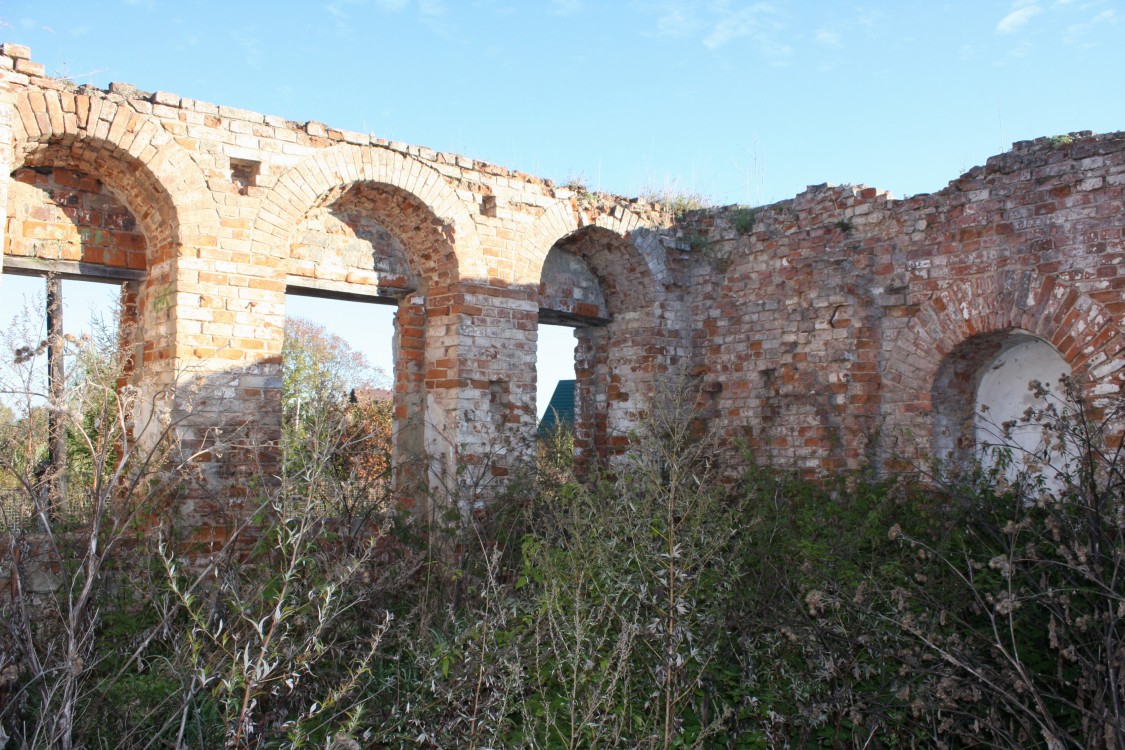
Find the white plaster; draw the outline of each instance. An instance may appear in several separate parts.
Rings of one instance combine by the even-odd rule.
[[[1036,454],[1042,458],[1044,449],[1050,442],[1051,435],[1039,422],[1025,420],[1029,410],[1045,409],[1049,400],[1061,406],[1062,387],[1059,378],[1070,375],[1070,367],[1053,347],[1041,339],[1026,334],[1016,333],[995,358],[983,368],[978,388],[974,412],[974,436],[980,458],[987,466],[996,462],[995,445],[1006,446],[1012,450],[1012,463],[1005,474],[1010,479],[1036,461]],[[1063,466],[1063,456],[1050,456],[1050,467],[1043,466],[1049,487],[1057,488],[1057,473]],[[1049,389],[1053,395],[1040,398],[1028,384],[1034,381]],[[1010,422],[1015,422],[1006,432],[1003,425]]]

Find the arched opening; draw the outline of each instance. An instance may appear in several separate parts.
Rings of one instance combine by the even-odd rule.
[[[1007,463],[1006,476],[1013,478],[1022,471],[1042,469],[1048,482],[1053,480],[1062,459],[1056,437],[1037,415],[1053,402],[1061,408],[1062,390],[1060,379],[1071,374],[1071,368],[1058,351],[1043,339],[1021,330],[1007,330],[974,336],[960,344],[943,361],[935,381],[933,394],[934,444],[940,458],[951,459],[955,465],[966,466],[976,461],[989,468],[1001,461]]]
[[[605,435],[605,416],[608,403],[606,360],[607,327],[612,322],[603,284],[586,259],[596,248],[591,231],[580,230],[556,242],[544,259],[539,286],[539,337],[536,361],[537,393],[537,415],[543,430],[554,424],[568,424],[573,433],[576,454],[595,453]],[[542,397],[553,398],[557,391],[556,411],[547,417]],[[573,385],[567,384],[565,375],[571,375]]]
[[[149,242],[127,201],[96,176],[80,170],[59,166],[41,165],[21,167],[13,172],[9,190],[4,272],[32,276],[54,275],[61,278],[82,279],[123,285],[122,302],[127,303],[125,312],[135,316],[142,312],[139,291],[147,274]],[[123,325],[136,330],[139,321],[134,317],[122,321]]]
[[[119,398],[118,390],[127,384],[138,384],[147,347],[143,324],[150,241],[125,196],[63,152],[49,147],[37,152],[33,162],[13,171],[8,191],[8,219],[4,251],[2,320],[15,360],[5,362],[3,397],[8,425],[22,432],[27,450],[25,469],[34,480],[49,484],[54,509],[65,512],[71,501],[67,486],[79,492],[83,483],[66,481],[89,467],[93,443],[113,439],[99,426],[109,420],[143,431],[129,402]]]
[[[201,190],[202,178],[188,158],[159,132],[145,132],[157,154],[144,160],[107,139],[80,131],[43,133],[33,139],[17,142],[8,199],[9,223],[3,272],[55,273],[126,284],[124,309],[132,318],[126,322],[133,332],[135,382],[141,387],[135,403],[134,426],[141,432],[166,405],[158,406],[177,379],[177,348],[201,345],[177,332],[174,313],[177,306],[177,265],[182,240],[180,218],[183,211],[194,210],[195,232],[191,238],[214,244],[217,226],[200,205],[179,203],[165,182],[173,180]],[[159,163],[160,174],[153,171],[153,163]]]
[[[394,466],[394,484],[400,500],[412,495],[413,484],[425,477],[417,467],[425,454],[423,415],[425,403],[425,285],[418,270],[424,259],[442,256],[448,245],[443,225],[417,197],[396,187],[380,183],[362,182],[338,187],[328,192],[307,212],[291,234],[286,272],[287,312],[314,318],[328,335],[341,337],[350,351],[362,353],[371,364],[385,372],[385,381],[373,373],[359,381],[339,383],[353,403],[376,407],[374,401],[389,400],[390,466]],[[283,393],[283,413],[288,421],[296,418],[296,403]],[[314,314],[311,297],[322,301]],[[380,450],[373,443],[367,449],[368,454]]]

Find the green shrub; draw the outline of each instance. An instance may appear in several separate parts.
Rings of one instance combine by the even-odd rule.
[[[557,433],[540,446],[537,480],[517,483],[487,516],[465,518],[455,509],[431,529],[384,507],[360,533],[343,537],[334,499],[355,492],[355,472],[341,472],[332,440],[346,411],[325,411],[315,433],[328,436],[262,497],[256,543],[229,553],[199,575],[165,551],[160,569],[146,543],[126,543],[113,524],[95,528],[112,552],[90,559],[78,546],[60,546],[51,560],[67,585],[46,596],[48,616],[31,621],[31,593],[6,605],[4,653],[20,661],[22,683],[17,697],[0,707],[0,728],[28,747],[71,746],[150,747],[779,748],[967,747],[1120,749],[1123,732],[1125,509],[1118,453],[1106,446],[1107,421],[1095,422],[1072,385],[1069,400],[1025,417],[1048,425],[1067,458],[1039,457],[1058,471],[1005,478],[1005,464],[966,474],[958,485],[855,473],[816,483],[725,449],[706,435],[688,388],[658,398],[633,435],[631,451],[598,474],[575,476],[569,435]],[[67,605],[66,592],[80,589],[95,581],[82,609]],[[77,659],[61,657],[65,644],[78,644]]]
[[[756,223],[757,217],[757,210],[749,207],[739,207],[731,210],[730,219],[732,224],[737,232],[741,235],[746,235],[752,232]]]

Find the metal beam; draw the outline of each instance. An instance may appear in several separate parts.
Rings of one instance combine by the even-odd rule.
[[[317,279],[288,275],[285,293],[309,297],[391,305],[398,305],[401,299],[414,292],[407,290],[368,285],[352,284],[346,282]]]
[[[569,312],[544,308],[540,308],[538,318],[540,324],[565,326],[578,328],[583,327],[596,327],[608,325],[611,319],[594,316],[582,316]]]
[[[3,273],[24,276],[43,277],[51,275],[63,280],[80,280],[119,283],[127,281],[138,281],[146,279],[146,272],[142,270],[108,266],[77,261],[53,260],[8,255],[4,257]]]

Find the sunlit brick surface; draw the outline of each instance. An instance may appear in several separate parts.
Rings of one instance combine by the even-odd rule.
[[[897,200],[873,188],[817,186],[775,206],[698,211],[676,219],[654,204],[569,188],[469,158],[344,131],[112,83],[108,92],[45,77],[24,47],[5,45],[0,56],[0,138],[5,162],[0,197],[8,204],[4,257],[118,266],[146,272],[136,304],[148,395],[178,421],[182,450],[195,453],[199,483],[185,496],[183,514],[211,538],[221,538],[259,473],[276,471],[274,446],[280,433],[279,368],[286,290],[375,300],[397,306],[395,352],[396,462],[425,457],[398,476],[403,498],[445,495],[470,508],[485,502],[530,453],[535,431],[536,339],[539,320],[577,325],[577,447],[583,461],[613,459],[662,384],[682,373],[694,385],[700,420],[763,459],[816,474],[919,459],[962,438],[935,429],[934,403],[971,401],[973,352],[988,350],[991,334],[1021,330],[1050,343],[1098,400],[1116,394],[1123,369],[1125,136],[1084,134],[1022,143],[932,194]]]

